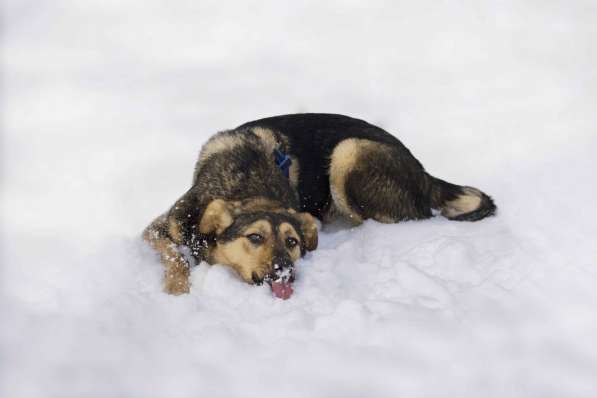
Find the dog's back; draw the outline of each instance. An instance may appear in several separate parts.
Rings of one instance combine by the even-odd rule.
[[[336,114],[306,113],[277,116],[261,119],[243,124],[237,129],[254,129],[269,130],[280,136],[285,142],[289,153],[295,160],[300,178],[296,183],[302,209],[320,218],[325,218],[333,213],[339,213],[358,222],[364,219],[371,218],[386,222],[395,222],[408,219],[418,219],[431,217],[434,208],[450,219],[474,221],[493,214],[496,208],[491,198],[476,188],[458,186],[433,177],[426,173],[422,165],[398,139],[384,130],[362,120]]]
[[[318,234],[314,215],[325,222],[339,215],[357,224],[367,219],[388,223],[431,217],[433,208],[449,219],[475,221],[493,214],[496,208],[491,198],[476,188],[454,185],[426,174],[422,165],[398,139],[380,128],[358,119],[332,114],[294,114],[257,120],[215,135],[203,146],[195,170],[192,186],[166,213],[156,219],[145,230],[144,237],[160,255],[165,268],[164,288],[168,293],[177,294],[189,292],[189,262],[178,248],[187,247],[195,260],[226,264],[236,270],[247,283],[269,282],[276,297],[288,298],[292,292],[294,262],[307,252],[317,248]]]

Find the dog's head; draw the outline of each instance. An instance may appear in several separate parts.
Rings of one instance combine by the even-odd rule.
[[[260,199],[244,201],[226,201],[217,198],[209,204],[202,215],[199,227],[201,234],[214,236],[215,244],[210,251],[210,261],[231,266],[247,282],[253,284],[269,283],[276,293],[276,283],[281,283],[288,289],[294,278],[294,263],[308,251],[316,250],[318,237],[315,219],[308,213],[299,213],[291,209],[284,209],[266,200]]]

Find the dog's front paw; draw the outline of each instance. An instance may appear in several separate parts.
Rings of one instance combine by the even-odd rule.
[[[188,277],[184,276],[185,277],[174,275],[167,275],[164,282],[164,291],[169,294],[175,295],[179,295],[189,293],[190,289],[190,285]]]

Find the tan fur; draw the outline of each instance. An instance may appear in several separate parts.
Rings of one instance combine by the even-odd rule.
[[[291,165],[289,169],[289,180],[290,184],[294,189],[298,189],[300,166],[298,159],[294,156],[290,156],[291,160]]]
[[[346,217],[354,224],[359,224],[363,221],[359,214],[352,210],[348,201],[345,189],[346,178],[359,162],[360,155],[366,152],[375,151],[386,151],[385,145],[365,139],[350,138],[344,140],[337,144],[333,151],[331,156],[329,173],[330,179],[330,189],[333,203],[328,212],[328,216],[331,217],[338,213]]]
[[[333,199],[329,204],[327,209],[325,209],[322,213],[322,222],[325,226],[325,224],[329,224],[333,222],[339,218],[340,214],[334,203]]]
[[[288,223],[283,223],[279,225],[279,230],[280,236],[278,237],[284,241],[289,237],[296,239],[300,244],[300,239],[298,235],[293,226]],[[300,249],[300,245],[296,245],[292,250],[289,250],[290,256],[293,262],[299,261],[301,254]]]
[[[474,188],[455,186],[426,174],[421,165],[399,142],[380,138],[391,136],[380,128],[340,115],[306,114],[285,116],[246,123],[236,129],[221,132],[209,139],[200,152],[195,168],[192,186],[165,214],[157,218],[144,232],[144,237],[160,255],[165,271],[164,287],[167,292],[177,294],[189,291],[189,264],[180,250],[185,247],[194,260],[225,264],[235,269],[244,280],[250,283],[271,282],[271,278],[279,276],[280,266],[289,269],[290,276],[294,277],[291,261],[297,261],[306,251],[316,250],[318,243],[318,221],[308,212],[299,213],[298,208],[308,209],[328,223],[337,215],[357,225],[367,217],[386,223],[432,217],[429,200],[434,209],[440,208],[444,216],[458,220],[474,221],[496,213],[492,199]],[[276,148],[291,157],[288,181],[284,181],[275,163]],[[302,148],[309,143],[308,136],[301,136],[303,131],[318,137],[329,133],[331,141],[312,144],[312,148]],[[322,157],[329,153],[329,170],[320,170]],[[290,250],[285,241],[290,237],[303,242]],[[245,223],[255,219],[261,211],[267,215],[247,227]],[[329,177],[330,198],[326,189],[320,190],[320,183],[326,182]],[[255,237],[248,237],[252,232],[264,236],[263,242]],[[288,146],[291,140],[301,147],[294,150]],[[330,143],[351,135],[332,148]],[[257,169],[236,172],[240,167]],[[322,202],[330,202],[326,209],[321,209]],[[337,131],[346,126],[355,131]],[[318,131],[320,121],[325,131]],[[281,224],[275,229],[270,222]],[[274,258],[279,262],[274,271]],[[308,188],[302,184],[314,184]]]
[[[167,293],[175,295],[188,293],[190,289],[189,274],[189,264],[178,250],[177,245],[163,233],[167,223],[167,219],[164,214],[155,220],[143,233],[143,237],[151,246],[155,250],[160,254],[161,261],[165,268],[164,277],[164,289]]]
[[[394,223],[397,221],[395,219],[384,214],[378,213],[373,216],[373,219],[381,223],[392,224],[390,223]]]
[[[171,217],[167,219],[168,223],[168,231],[170,236],[174,242],[178,243],[182,243],[183,239],[181,228],[179,223]]]
[[[261,139],[263,144],[265,148],[268,153],[272,153],[279,145],[275,137],[275,134],[270,130],[265,128],[259,127],[255,127],[250,130]]]
[[[312,251],[316,249],[318,245],[318,232],[316,220],[311,214],[306,212],[296,214],[301,223],[303,235],[305,239],[305,247],[308,251]]]
[[[231,213],[237,203],[227,202],[221,199],[216,199],[209,204],[205,210],[201,219],[199,228],[201,233],[208,234],[213,233],[220,234],[233,223],[233,218]]]
[[[284,243],[287,237],[291,237],[297,240],[299,244],[292,249],[288,249],[289,255],[293,262],[299,260],[301,256],[299,235],[290,223],[281,223],[279,227],[279,235],[274,235],[271,224],[265,220],[259,220],[252,224],[243,231],[243,235],[231,242],[218,243],[211,253],[210,263],[217,263],[229,266],[235,270],[247,283],[253,283],[252,277],[254,272],[261,280],[266,275],[272,271],[272,266],[274,241],[277,240]],[[245,237],[256,232],[265,238],[264,244],[257,246],[254,245]]]
[[[232,266],[246,282],[253,283],[253,272],[260,278],[272,271],[273,241],[278,239],[284,242],[287,237],[291,236],[301,243],[298,234],[290,224],[284,223],[279,236],[273,236],[269,222],[261,220],[244,231],[245,235],[231,242],[217,242],[207,255],[209,263],[217,263]],[[233,222],[235,216],[244,212],[262,211],[291,214],[301,222],[305,248],[313,251],[317,246],[317,225],[313,216],[307,213],[298,213],[293,209],[285,208],[279,203],[263,197],[256,197],[241,202],[216,199],[211,202],[204,211],[199,222],[199,231],[204,234],[221,235]],[[162,215],[147,228],[143,236],[160,255],[161,261],[165,268],[164,290],[171,294],[187,293],[190,288],[188,263],[178,249],[178,244],[182,243],[183,237],[180,224],[173,216],[169,217]],[[245,144],[238,136],[219,135],[208,141],[202,149],[197,164],[196,171],[214,154]],[[280,144],[271,130],[256,127],[253,132],[260,138],[266,151],[273,152]],[[298,184],[299,168],[298,160],[293,157],[289,173],[290,185],[296,188]],[[257,231],[266,238],[264,244],[256,246],[249,242],[246,235]],[[293,262],[301,257],[300,244],[288,252]],[[175,210],[185,202],[183,198],[174,205]],[[228,183],[232,187],[238,182],[232,177]]]
[[[208,262],[212,264],[217,263],[232,267],[247,283],[253,283],[252,277],[255,272],[260,279],[272,271],[273,248],[275,240],[284,243],[287,237],[294,237],[300,244],[288,250],[293,263],[301,258],[300,236],[290,223],[281,223],[278,229],[278,236],[274,235],[272,225],[266,220],[258,220],[244,229],[243,235],[231,242],[216,242],[209,254]],[[178,244],[182,239],[182,233],[177,222],[164,214],[159,217],[146,228],[142,237],[160,254],[161,261],[165,268],[164,277],[164,290],[168,293],[176,295],[190,292],[189,264],[178,249]],[[277,203],[265,198],[255,198],[242,203],[235,201],[227,202],[221,199],[213,200],[205,210],[199,226],[201,233],[219,235],[232,224],[234,215],[246,211],[260,211],[285,212],[294,216],[300,221],[307,250],[314,250],[317,246],[317,225],[314,217],[307,213],[298,213],[292,209],[284,209]],[[266,239],[262,245],[255,246],[245,236],[256,232]]]
[[[330,189],[332,198],[335,206],[335,210],[357,223],[363,222],[358,214],[354,213],[351,209],[344,189],[346,177],[355,166],[360,145],[363,140],[351,138],[342,141],[334,148],[331,157],[329,173],[330,179]]]
[[[330,161],[329,175],[330,179],[330,190],[333,201],[325,215],[325,220],[333,220],[336,216],[341,215],[348,219],[351,223],[358,225],[363,221],[360,215],[352,209],[348,201],[345,188],[346,180],[348,176],[360,162],[362,157],[366,154],[387,152],[389,149],[386,145],[365,139],[350,138],[344,140],[337,144],[332,153]],[[383,215],[379,215],[375,220],[386,223],[393,223],[397,221]]]
[[[246,228],[244,232],[247,235],[251,234],[256,233],[263,235],[264,237],[271,236],[272,232],[272,227],[270,223],[268,221],[264,220],[258,220]]]
[[[225,150],[229,150],[235,147],[244,144],[242,140],[239,136],[221,135],[216,135],[205,143],[201,150],[196,168],[197,169],[212,155],[220,152]]]
[[[256,197],[242,201],[242,211],[247,212],[264,211],[281,212],[286,210],[281,206],[279,202],[273,201],[267,198],[263,197]]]
[[[253,212],[260,211],[278,213],[287,213],[291,215],[297,214],[295,210],[291,208],[283,208],[279,202],[273,201],[267,198],[263,197],[257,197],[242,201],[235,213],[248,212]]]
[[[456,199],[447,202],[442,209],[442,215],[449,218],[454,217],[477,210],[480,206],[482,199],[480,191],[470,187],[464,187],[463,190],[465,193],[461,195]]]
[[[280,149],[280,143],[277,142],[275,135],[271,130],[265,128],[259,127],[254,127],[250,130],[255,134],[261,139],[265,147],[267,153],[272,153],[276,149]],[[298,159],[294,156],[290,156],[291,161],[291,165],[289,169],[289,181],[291,185],[294,189],[297,189],[300,169]],[[286,142],[283,143],[287,146]]]
[[[272,236],[272,228],[269,222],[264,220],[260,220],[247,227],[244,232],[245,236],[254,233],[258,233],[264,237],[265,241],[262,245],[256,246],[249,242],[247,238],[243,236],[231,242],[221,243],[218,242],[216,247],[212,250],[211,255],[210,263],[217,263],[229,266],[236,270],[241,277],[248,283],[253,283],[252,277],[253,271],[262,279],[271,269],[271,263],[273,251],[273,245],[272,241],[275,237]]]

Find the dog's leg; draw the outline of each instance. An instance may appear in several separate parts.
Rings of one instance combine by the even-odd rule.
[[[409,153],[401,153],[399,148],[394,148],[384,144],[362,139],[348,139],[339,143],[332,152],[330,167],[330,189],[335,208],[355,223],[371,218],[384,223],[393,223],[404,220],[428,218],[432,216],[429,191],[429,180],[422,167]]]
[[[167,293],[177,295],[189,292],[190,288],[189,276],[190,274],[189,264],[178,249],[178,243],[174,241],[169,231],[172,229],[169,223],[167,215],[162,215],[155,220],[144,230],[143,235],[144,240],[148,242],[154,250],[160,254],[161,261],[165,268],[164,277],[164,289]]]
[[[332,198],[332,202],[326,216],[332,219],[337,216],[341,216],[353,223],[355,225],[362,224],[363,218],[358,209],[354,209],[346,191],[346,182],[347,178],[353,171],[357,164],[357,159],[359,152],[359,144],[364,140],[351,139],[347,139],[338,144],[333,151],[330,161],[329,175],[330,187],[330,193]]]

